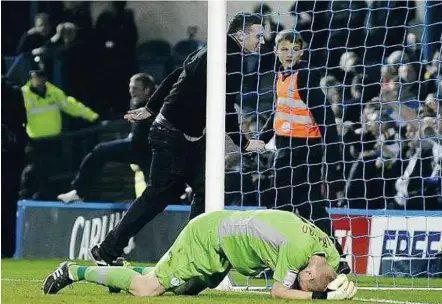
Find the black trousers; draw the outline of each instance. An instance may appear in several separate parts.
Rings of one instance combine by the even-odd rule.
[[[277,155],[275,161],[275,178],[276,198],[275,207],[287,206],[288,208],[297,209],[299,214],[303,217],[311,221],[330,236],[331,234],[331,222],[326,207],[326,203],[322,195],[322,186],[323,182],[322,175],[322,160],[323,152],[321,143],[312,145],[290,146],[278,148]]]
[[[48,140],[44,139],[38,140],[34,140],[30,139],[25,149],[26,157],[26,165],[21,176],[20,199],[47,200],[52,200],[54,196],[53,190],[49,184],[49,176],[55,169],[57,165],[57,156],[61,154],[61,143],[57,140]]]
[[[184,183],[189,184],[193,190],[193,198],[190,216],[192,218],[204,212],[205,162],[205,139],[194,142],[187,141],[182,132],[176,129],[166,121],[159,123],[155,121],[151,128],[149,138],[152,151],[152,159],[150,172],[146,188],[142,195],[134,201],[121,221],[106,237],[100,247],[100,253],[106,260],[112,260],[122,255],[123,249],[128,243],[129,239],[135,235],[148,223],[160,213],[182,193]]]
[[[16,223],[17,203],[19,195],[20,183],[20,178],[24,165],[24,147],[7,151],[2,151],[2,164],[1,168],[2,180],[1,203],[1,219],[2,223],[1,242],[1,249],[2,257],[12,257],[15,251],[16,233]]]
[[[106,164],[110,162],[128,163],[129,164],[134,163],[139,165],[145,176],[148,176],[150,167],[151,154],[148,147],[142,148],[133,146],[131,138],[124,138],[101,143],[96,146],[91,152],[84,157],[76,176],[72,183],[73,188],[77,190],[78,194],[82,197],[87,196],[93,186],[93,182],[100,173]],[[143,153],[143,157],[139,156]]]

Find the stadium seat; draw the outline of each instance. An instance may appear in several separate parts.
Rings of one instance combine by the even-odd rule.
[[[163,40],[151,40],[143,43],[138,47],[137,52],[137,63],[139,71],[148,73],[152,75],[158,84],[165,77],[166,71],[166,64],[170,62],[171,54],[171,46],[167,41]]]
[[[177,43],[173,48],[172,55],[173,60],[173,64],[175,68],[181,66],[189,54],[198,49],[202,47],[203,45],[201,42],[193,39],[185,39],[187,40],[182,40]]]

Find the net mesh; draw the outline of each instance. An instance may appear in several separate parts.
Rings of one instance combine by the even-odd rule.
[[[363,285],[374,287],[440,287],[442,274],[441,250],[442,242],[440,221],[442,216],[441,171],[442,148],[441,137],[442,81],[441,77],[442,3],[438,1],[298,1],[294,3],[284,2],[228,2],[229,20],[239,11],[252,11],[262,17],[264,43],[258,53],[243,53],[242,88],[237,100],[237,109],[240,113],[241,130],[249,138],[266,140],[267,153],[240,153],[227,138],[225,205],[253,206],[284,209],[297,212],[323,226],[331,223],[333,234],[340,242],[354,274]],[[305,90],[307,108],[315,102],[307,97],[320,90],[323,96],[319,107],[324,114],[331,109],[335,118],[330,125],[319,119],[314,108],[309,109],[315,123],[321,127],[322,142],[307,139],[303,144],[286,136],[273,136],[270,140],[261,132],[269,119],[274,133],[276,108],[280,102],[277,95],[277,80],[283,68],[278,59],[278,45],[275,52],[275,37],[282,29],[297,30],[304,40],[302,57],[310,82],[300,90]],[[324,142],[324,137],[334,127],[339,137],[336,144]],[[335,144],[339,146],[337,162],[330,162],[327,154],[337,150]],[[330,215],[324,216],[316,205],[326,205]],[[250,281],[242,281],[247,286],[251,286]],[[301,70],[293,69],[291,75]],[[271,285],[266,278],[264,285]]]

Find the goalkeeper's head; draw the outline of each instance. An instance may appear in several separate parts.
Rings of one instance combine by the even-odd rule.
[[[300,290],[311,292],[319,292],[327,290],[327,285],[335,279],[337,275],[331,266],[326,262],[325,258],[318,256],[313,256],[310,260],[308,266],[299,272],[298,279],[298,286]]]
[[[304,42],[302,36],[298,31],[294,30],[283,30],[276,35],[275,42],[275,47],[274,51],[284,69],[288,69],[290,68],[300,61],[303,54],[303,46]]]

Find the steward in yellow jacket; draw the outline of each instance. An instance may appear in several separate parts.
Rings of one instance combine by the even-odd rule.
[[[71,116],[82,118],[91,122],[97,120],[99,115],[72,97],[67,97],[63,91],[47,81],[46,75],[41,71],[33,71],[31,74],[31,80],[21,88],[22,93],[25,105],[27,120],[26,131],[30,139],[26,148],[27,165],[23,171],[20,195],[21,199],[50,200],[55,198],[55,194],[51,194],[52,189],[48,182],[48,179],[52,168],[58,165],[56,162],[56,157],[59,153],[60,143],[58,140],[44,140],[59,135],[62,131],[62,111]]]
[[[70,116],[82,118],[91,122],[98,118],[98,114],[78,101],[73,97],[68,97],[61,89],[46,81],[46,77],[41,71],[36,71],[31,74],[31,79],[21,88],[25,104],[27,117],[27,124],[26,128],[28,135],[31,139],[37,139],[60,134],[62,130],[62,119],[61,110]]]

